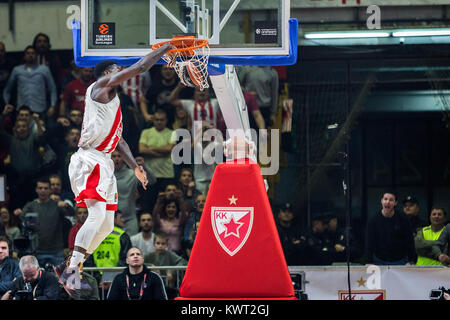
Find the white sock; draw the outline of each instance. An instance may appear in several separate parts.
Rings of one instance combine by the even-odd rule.
[[[84,255],[83,253],[77,251],[73,251],[72,256],[71,258],[69,267],[71,268],[75,268],[76,267],[83,261]]]

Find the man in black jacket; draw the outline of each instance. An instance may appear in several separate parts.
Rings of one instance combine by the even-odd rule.
[[[403,201],[403,211],[410,221],[413,234],[414,238],[419,230],[420,232],[422,228],[427,226],[428,224],[421,218],[420,213],[420,208],[418,200],[413,196],[408,195]]]
[[[14,282],[13,280],[21,276],[21,274],[18,261],[14,259],[9,256],[10,248],[10,241],[5,235],[0,235],[0,296],[3,296],[8,290],[12,289]]]
[[[396,212],[395,207],[397,204],[397,197],[393,191],[385,191],[381,199],[381,203],[382,207],[381,211],[370,218],[367,225],[366,240],[366,255],[365,253],[366,264],[389,265],[396,265],[415,264],[417,257],[415,251],[413,235],[410,222],[407,216],[402,211]]]
[[[1,299],[6,300],[14,299],[15,300],[59,300],[60,296],[59,294],[60,288],[58,281],[54,274],[41,270],[37,258],[33,256],[29,255],[27,256],[23,256],[20,260],[19,265],[22,275],[14,281],[13,289],[4,294]],[[29,293],[23,292],[25,291],[29,291]]]
[[[167,300],[167,296],[162,279],[158,274],[149,270],[144,264],[144,260],[141,249],[133,247],[127,251],[127,255],[126,262],[128,266],[123,272],[115,277],[110,288],[107,299],[110,300]]]

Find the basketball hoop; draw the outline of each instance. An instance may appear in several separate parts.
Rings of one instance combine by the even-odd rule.
[[[202,90],[209,87],[207,68],[210,51],[208,40],[195,38],[194,36],[178,36],[172,38],[172,40],[157,43],[152,46],[153,50],[157,49],[167,43],[171,43],[175,48],[168,50],[167,52],[162,58],[167,62],[168,66],[174,68],[180,79],[183,84],[190,87],[195,87],[197,86]]]

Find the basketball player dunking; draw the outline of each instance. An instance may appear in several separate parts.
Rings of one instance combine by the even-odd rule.
[[[69,168],[69,175],[72,189],[76,197],[77,205],[87,207],[88,213],[87,219],[76,235],[74,250],[70,259],[70,265],[67,261],[54,268],[60,282],[69,294],[73,294],[78,288],[72,284],[77,283],[77,279],[72,279],[73,275],[81,278],[78,270],[86,259],[113,230],[114,224],[114,213],[117,209],[117,185],[114,173],[114,164],[111,158],[111,154],[116,148],[121,154],[125,162],[133,171],[145,190],[148,182],[146,173],[142,166],[138,166],[132,154],[128,145],[122,137],[122,117],[119,98],[117,94],[117,86],[131,78],[149,70],[173,45],[167,44],[153,51],[128,68],[121,70],[115,62],[111,60],[102,61],[97,64],[95,70],[96,81],[86,90],[85,109],[80,140],[78,144],[79,149],[71,158]]]

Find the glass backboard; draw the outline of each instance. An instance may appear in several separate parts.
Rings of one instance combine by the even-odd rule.
[[[126,0],[81,0],[81,56],[122,56],[135,57],[142,56],[151,51],[151,46],[155,43],[168,40],[177,35],[192,34],[199,38],[208,39],[211,50],[211,56],[244,56],[289,55],[289,34],[290,0]]]

